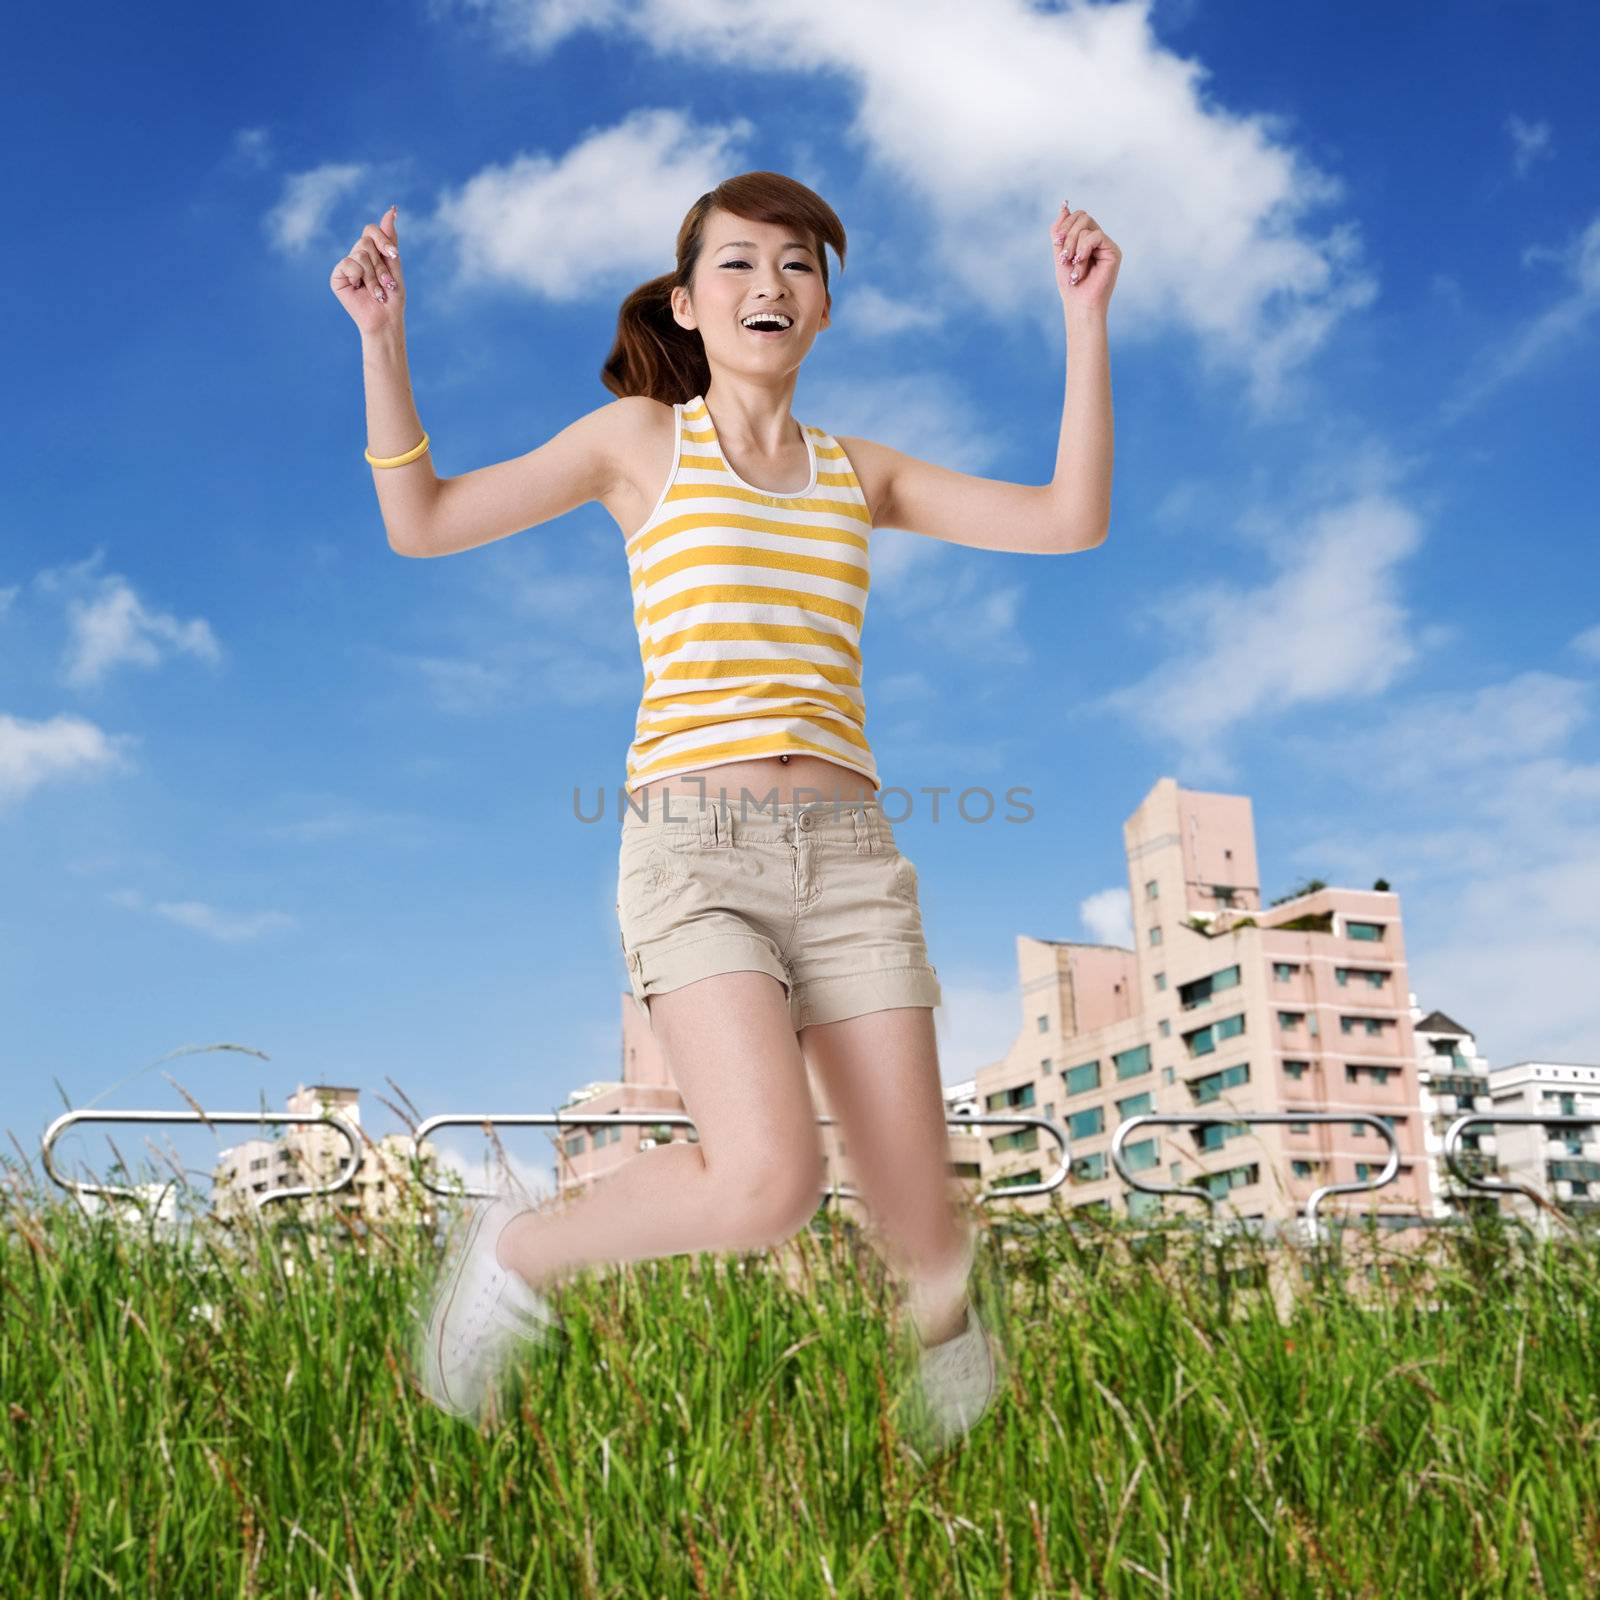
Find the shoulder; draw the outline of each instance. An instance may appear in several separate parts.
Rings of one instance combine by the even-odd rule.
[[[674,408],[647,395],[631,395],[617,398],[589,413],[584,422],[591,428],[606,458],[613,480],[628,475],[641,459],[653,459],[652,454],[661,454],[655,447],[664,439],[670,443],[673,434]]]
[[[902,454],[889,447],[864,438],[834,434],[833,439],[844,450],[869,506],[874,527],[890,524],[892,520],[893,467]]]

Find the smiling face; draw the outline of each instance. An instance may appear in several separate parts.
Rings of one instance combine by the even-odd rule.
[[[792,225],[756,222],[713,207],[706,217],[703,247],[695,267],[691,293],[680,286],[672,291],[672,308],[680,326],[699,329],[712,370],[720,365],[757,375],[791,371],[801,363],[820,329],[829,326],[826,294],[814,241]],[[781,332],[755,332],[742,325],[744,319],[767,310],[790,318],[788,330]]]

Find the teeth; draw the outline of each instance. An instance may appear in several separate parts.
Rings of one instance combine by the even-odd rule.
[[[792,319],[780,314],[756,314],[741,320],[743,326],[750,327],[757,322],[777,322],[781,327],[786,328],[792,325]]]

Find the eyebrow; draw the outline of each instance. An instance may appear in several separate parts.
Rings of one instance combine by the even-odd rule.
[[[734,247],[739,247],[753,249],[760,249],[759,245],[752,241],[728,241],[716,248],[719,250]],[[809,253],[815,253],[810,246],[800,241],[786,241],[779,249],[798,248],[805,250]]]

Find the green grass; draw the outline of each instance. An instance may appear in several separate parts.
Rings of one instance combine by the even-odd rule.
[[[340,1229],[200,1227],[184,1248],[79,1212],[70,1199],[24,1191],[13,1171],[0,1235],[0,1378],[8,1414],[0,1463],[0,1554],[6,1595],[293,1596],[917,1596],[1574,1596],[1600,1593],[1600,1277],[1592,1235],[1537,1242],[1491,1224],[1430,1234],[1431,1269],[1396,1255],[1373,1282],[1362,1269],[1303,1277],[1310,1261],[1289,1246],[1236,1238],[1217,1251],[1183,1228],[1143,1237],[1054,1215],[999,1231],[1006,1211],[986,1205],[974,1297],[1008,1352],[1008,1389],[968,1439],[930,1463],[906,1450],[895,1404],[914,1355],[894,1287],[858,1232],[828,1209],[780,1252],[691,1257],[599,1270],[562,1285],[557,1301],[570,1341],[562,1351],[529,1347],[502,1380],[503,1408],[477,1429],[436,1412],[408,1381],[412,1310],[437,1264],[438,1244],[414,1229],[354,1242]],[[1346,1263],[1394,1245],[1345,1232]],[[1261,1281],[1299,1286],[1280,1314]]]

